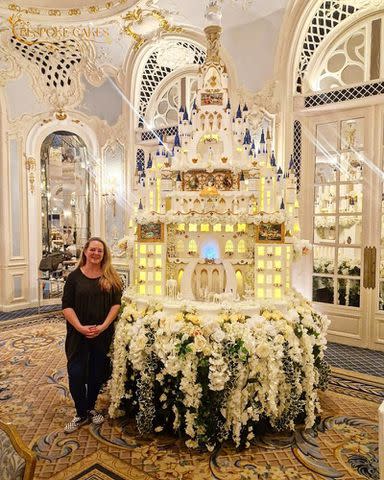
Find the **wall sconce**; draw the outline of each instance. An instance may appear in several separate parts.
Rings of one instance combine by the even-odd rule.
[[[105,185],[105,189],[103,194],[102,195],[104,199],[105,205],[112,206],[113,213],[113,217],[117,216],[116,215],[116,178],[115,177],[108,179],[108,180]]]
[[[34,174],[36,167],[36,162],[34,158],[32,157],[27,157],[24,153],[25,159],[25,166],[28,173],[28,177],[30,190],[30,193],[34,194],[34,190],[35,174]]]

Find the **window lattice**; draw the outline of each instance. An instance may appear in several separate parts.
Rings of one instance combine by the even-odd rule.
[[[172,67],[160,66],[157,62],[157,49],[151,53],[146,63],[142,75],[139,98],[139,110],[142,117],[145,117],[146,110],[151,97],[156,88],[159,84],[168,74],[174,70]],[[199,47],[191,42],[178,40],[176,45],[181,45],[185,48],[190,49],[193,53],[193,64],[199,65],[203,63],[205,59],[205,52]],[[177,68],[183,67],[185,65],[181,64]]]
[[[384,82],[376,82],[349,88],[348,88],[307,96],[305,98],[304,106],[307,108],[334,103],[338,103],[344,101],[379,95],[384,94]]]
[[[196,75],[188,75],[183,77],[183,83],[179,77],[173,84],[169,86],[165,93],[156,102],[157,104],[153,119],[153,123],[157,129],[178,123],[178,115],[182,97],[186,98],[186,105],[188,113],[190,114],[193,102],[196,97],[197,87],[197,80]],[[185,92],[182,91],[184,87]]]
[[[359,10],[357,7],[333,0],[329,0],[322,3],[313,18],[308,30],[302,47],[297,75],[296,88],[297,93],[302,93],[303,80],[309,63],[314,53],[321,42],[328,34],[333,29],[349,16]]]
[[[143,150],[142,149],[138,149],[136,155],[136,166],[138,170],[144,170],[145,168],[145,154]]]
[[[358,30],[348,34],[343,41],[327,52],[322,63],[321,70],[310,75],[315,79],[314,85],[311,85],[311,89],[316,91],[321,90],[328,90],[334,88],[339,88],[354,84],[361,83],[369,81],[368,70],[366,67],[367,56],[365,51],[366,41],[366,26]]]
[[[157,137],[161,137],[163,138],[169,136],[175,136],[178,130],[178,126],[173,126],[171,127],[163,128],[159,129],[146,131],[142,132],[141,137],[141,141],[153,140]]]
[[[74,39],[67,39],[48,44],[40,43],[29,45],[20,42],[12,36],[10,40],[16,50],[18,50],[23,57],[29,61],[36,64],[39,68],[41,73],[45,79],[45,82],[48,87],[67,87],[71,85],[71,70],[81,62],[81,54]]]
[[[297,191],[300,192],[301,182],[301,156],[302,134],[302,129],[300,121],[294,121],[293,138],[293,156],[292,156],[294,171],[296,176],[297,182]]]

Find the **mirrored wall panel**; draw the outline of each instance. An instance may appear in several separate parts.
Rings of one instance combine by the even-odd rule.
[[[87,149],[82,139],[73,133],[65,131],[58,131],[49,135],[44,141],[41,148],[41,203],[43,255],[58,252],[66,253],[66,259],[75,258],[89,236],[89,215],[90,211],[89,200],[89,167]]]

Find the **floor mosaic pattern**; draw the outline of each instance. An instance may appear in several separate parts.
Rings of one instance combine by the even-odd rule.
[[[138,433],[132,420],[126,419],[107,421],[101,426],[87,425],[71,435],[65,435],[61,429],[74,412],[67,385],[64,350],[65,321],[60,313],[0,323],[0,417],[13,422],[24,440],[38,455],[35,479],[70,480],[148,479],[169,480],[305,480],[338,479],[349,480],[361,478],[378,480],[378,438],[377,407],[384,398],[383,382],[378,379],[364,378],[339,371],[334,372],[329,389],[321,395],[323,412],[318,431],[298,429],[294,432],[280,433],[266,432],[255,439],[250,449],[239,451],[229,444],[210,452],[189,451],[184,445],[182,440],[174,436],[156,435],[143,438]],[[106,408],[108,399],[105,394],[100,400],[100,408]]]

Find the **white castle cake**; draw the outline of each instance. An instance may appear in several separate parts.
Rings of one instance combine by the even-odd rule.
[[[227,72],[219,54],[220,27],[215,25],[206,28],[208,47],[206,61],[199,71],[197,96],[191,108],[180,107],[178,132],[168,141],[160,137],[158,145],[143,143],[140,147],[146,155],[137,162],[136,180],[138,201],[135,210],[136,233],[130,236],[134,238],[132,283],[138,295],[160,296],[167,295],[178,299],[221,302],[239,300],[282,299],[291,285],[291,268],[294,239],[299,233],[296,181],[292,160],[286,173],[276,163],[270,132],[263,130],[256,148],[248,122],[248,109],[246,105],[232,110],[229,97]]]

